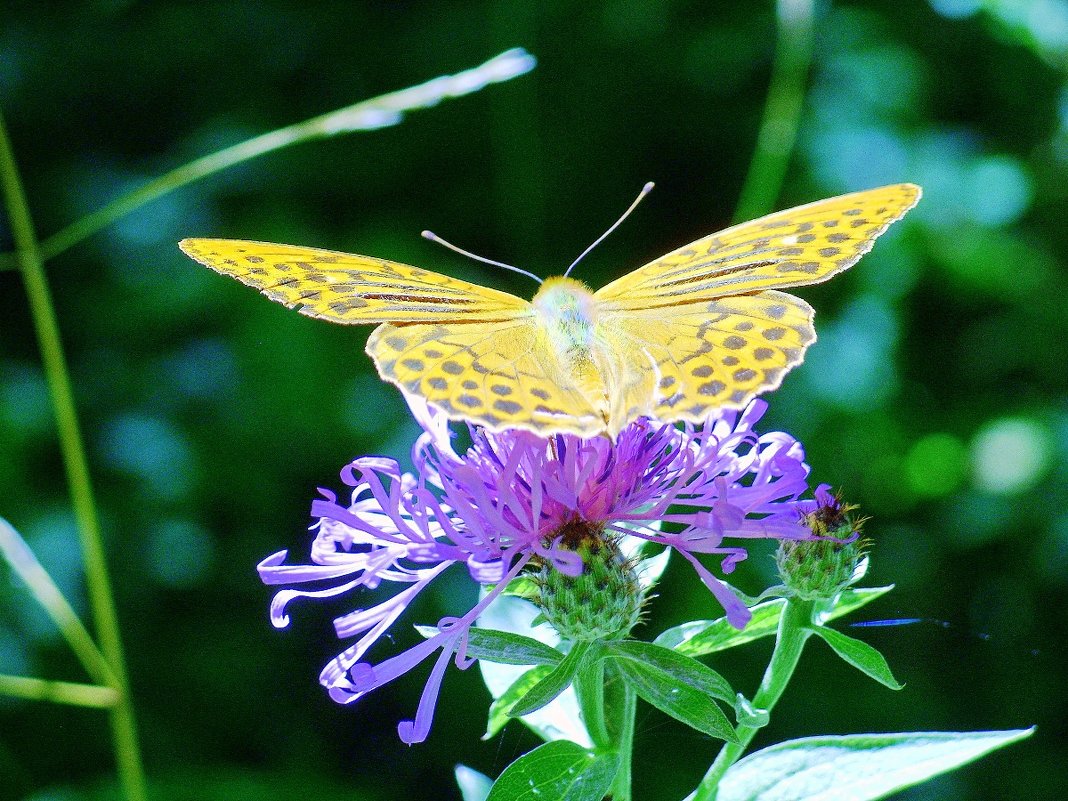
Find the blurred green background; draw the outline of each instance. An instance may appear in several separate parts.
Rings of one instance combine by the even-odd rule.
[[[331,703],[315,682],[320,666],[339,649],[330,619],[354,604],[294,604],[290,630],[273,631],[254,564],[278,548],[306,556],[308,507],[318,485],[339,489],[338,470],[355,455],[381,452],[405,459],[415,431],[397,392],[377,381],[362,350],[368,329],[334,326],[295,314],[187,260],[174,245],[181,236],[225,236],[311,245],[394,258],[530,296],[529,280],[468,262],[418,238],[424,227],[479,253],[544,274],[560,271],[615,218],[648,179],[656,192],[577,272],[594,286],[730,222],[753,152],[770,78],[777,24],[772,3],[599,0],[587,3],[109,2],[73,4],[7,2],[0,26],[0,100],[37,224],[44,236],[183,162],[261,132],[479,63],[509,47],[526,46],[540,61],[534,73],[407,118],[400,126],[308,144],[265,157],[172,194],[111,226],[48,264],[105,530],[150,783],[156,799],[457,799],[451,773],[458,761],[494,776],[536,740],[515,722],[493,741],[480,743],[488,697],[476,672],[449,671],[430,741],[408,749],[396,739],[395,722],[413,714],[428,665],[346,710]],[[759,744],[816,733],[1040,727],[1036,737],[900,798],[1064,798],[1068,577],[1068,327],[1065,300],[1068,194],[1068,3],[1062,0],[819,3],[815,46],[796,146],[776,208],[906,179],[923,185],[926,197],[853,271],[800,293],[816,307],[819,341],[773,397],[765,428],[790,431],[805,442],[816,479],[839,486],[872,517],[872,584],[898,584],[865,617],[923,617],[923,624],[851,631],[884,650],[906,688],[896,695],[861,677],[815,643]],[[78,545],[40,362],[20,275],[0,272],[0,512],[22,532],[82,615],[88,617]],[[112,797],[114,768],[104,713],[0,698],[0,801]],[[693,786],[714,754],[715,743],[644,706],[638,713],[636,797],[678,800]],[[0,563],[0,673],[86,680],[55,630]],[[644,636],[684,620],[721,613],[686,565],[674,563],[653,604]],[[441,582],[403,621],[424,623],[469,607],[474,591],[461,572]],[[744,692],[753,692],[769,649],[762,643],[716,663]],[[752,593],[771,582],[772,559],[758,548],[737,578]],[[12,248],[7,220],[0,219],[0,251]]]

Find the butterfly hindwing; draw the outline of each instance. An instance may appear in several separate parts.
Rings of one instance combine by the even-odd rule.
[[[876,238],[918,202],[921,188],[911,184],[897,184],[826,199],[742,223],[689,244],[613,281],[594,294],[605,310],[639,310],[652,307],[708,301],[718,297],[822,282],[851,266],[870,250]]]
[[[815,339],[810,305],[791,295],[774,290],[748,295],[724,298],[698,304],[688,304],[604,315],[599,324],[599,336],[605,344],[601,354],[611,406],[609,430],[614,433],[642,414],[662,420],[703,421],[714,408],[744,406],[757,394],[776,388],[787,371],[801,361],[805,350]]]
[[[381,259],[312,248],[238,240],[204,239],[186,239],[178,244],[186,254],[202,264],[258,289],[269,298],[308,315],[346,324],[454,319],[501,320],[528,312],[531,304],[510,294],[425,270]]]
[[[398,386],[404,393],[422,397],[454,419],[465,419],[491,429],[519,428],[545,434],[561,431],[590,436],[604,430],[606,410],[595,408],[560,364],[533,315],[507,321],[475,324],[446,322],[431,324],[381,325],[373,331],[367,342],[367,351],[375,363],[382,378]]]

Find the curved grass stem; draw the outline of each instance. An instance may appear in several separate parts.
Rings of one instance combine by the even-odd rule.
[[[46,701],[68,705],[105,709],[114,707],[120,698],[119,694],[112,686],[101,686],[59,681],[44,680],[39,678],[7,675],[0,675],[0,694],[29,700]]]
[[[812,59],[815,34],[815,0],[776,0],[776,14],[779,29],[771,81],[756,145],[734,217],[734,222],[741,222],[756,218],[772,211],[781,188],[798,133],[807,77]]]
[[[101,533],[67,366],[41,254],[4,121],[0,115],[0,183],[11,226],[19,268],[22,273],[55,415],[61,452],[81,541],[89,600],[97,630],[101,651],[111,670],[114,689],[120,696],[109,712],[120,782],[127,801],[144,801],[146,796],[132,701],[130,696],[118,623],[105,559]]]
[[[227,168],[291,145],[358,131],[367,131],[398,124],[407,112],[434,106],[444,100],[476,92],[490,84],[509,80],[530,71],[536,65],[533,56],[517,48],[505,52],[477,67],[452,75],[441,76],[419,85],[383,95],[257,136],[183,165],[94,211],[44,240],[40,247],[40,259],[47,261],[140,207],[175,190]]]
[[[0,554],[14,571],[26,584],[29,590],[53,621],[93,681],[112,688],[116,683],[114,674],[108,661],[102,654],[86,628],[51,577],[38,561],[29,547],[15,529],[4,519],[0,517]]]

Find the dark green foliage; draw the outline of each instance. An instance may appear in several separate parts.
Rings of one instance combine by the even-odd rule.
[[[245,237],[376,254],[527,295],[535,289],[527,279],[464,261],[418,238],[427,227],[462,246],[545,275],[559,272],[617,216],[647,179],[659,188],[576,272],[594,287],[729,222],[748,166],[767,90],[775,32],[772,4],[667,2],[401,4],[397,3],[7,3],[0,28],[0,102],[42,237],[169,169],[248,136],[481,62],[508,47],[524,46],[540,59],[532,75],[412,116],[398,127],[299,146],[170,194],[48,263],[105,532],[148,772],[158,799],[449,798],[458,761],[494,776],[537,740],[516,723],[491,743],[478,743],[490,700],[475,671],[447,673],[431,741],[411,749],[396,740],[396,721],[413,713],[428,665],[347,709],[332,704],[315,681],[322,664],[340,650],[329,621],[352,606],[295,602],[290,630],[273,631],[254,564],[280,548],[305,558],[309,506],[318,485],[343,490],[336,473],[354,456],[377,452],[405,460],[415,433],[397,391],[380,383],[362,350],[367,331],[309,320],[187,260],[174,244],[184,236]],[[871,583],[898,587],[849,619],[920,617],[926,624],[864,630],[907,687],[892,694],[858,675],[829,649],[813,648],[754,748],[826,731],[1040,728],[1028,743],[955,774],[943,795],[970,801],[1010,797],[1059,799],[1068,780],[1063,763],[1065,609],[1068,604],[1068,317],[1066,306],[1068,131],[1063,92],[1068,54],[1055,37],[1036,35],[1001,1],[958,19],[935,12],[969,3],[824,2],[798,142],[777,207],[894,181],[921,183],[926,197],[855,269],[827,284],[797,292],[816,307],[819,342],[773,396],[765,428],[790,431],[805,443],[816,481],[828,481],[871,516]],[[0,271],[0,513],[22,532],[80,613],[87,617],[74,527],[24,291],[16,272]],[[0,699],[0,801],[38,797],[111,798],[114,769],[102,713]],[[713,743],[656,712],[637,723],[635,797],[681,799],[709,764]],[[85,680],[48,623],[0,565],[0,672]],[[721,611],[688,569],[669,569],[636,637]],[[426,592],[407,622],[429,623],[470,608],[474,590],[459,569]],[[749,697],[766,654],[760,643],[703,658]],[[733,576],[752,594],[776,581],[771,551],[755,553]],[[10,230],[0,214],[0,253],[11,249]]]

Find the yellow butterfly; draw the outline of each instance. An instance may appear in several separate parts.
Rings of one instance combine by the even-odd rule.
[[[380,323],[365,345],[382,378],[438,407],[450,418],[468,420],[493,430],[516,428],[547,434],[553,432],[612,436],[637,417],[700,422],[716,407],[742,407],[756,395],[777,388],[786,372],[801,362],[805,350],[815,339],[812,307],[779,289],[821,282],[855,264],[885,230],[918,202],[922,190],[913,184],[896,184],[815,202],[743,223],[693,242],[627,274],[594,292],[568,276],[548,278],[532,300],[387,260],[303,247],[234,240],[184,239],[179,247],[196,261],[259,289],[264,295],[307,315],[345,324]]]

